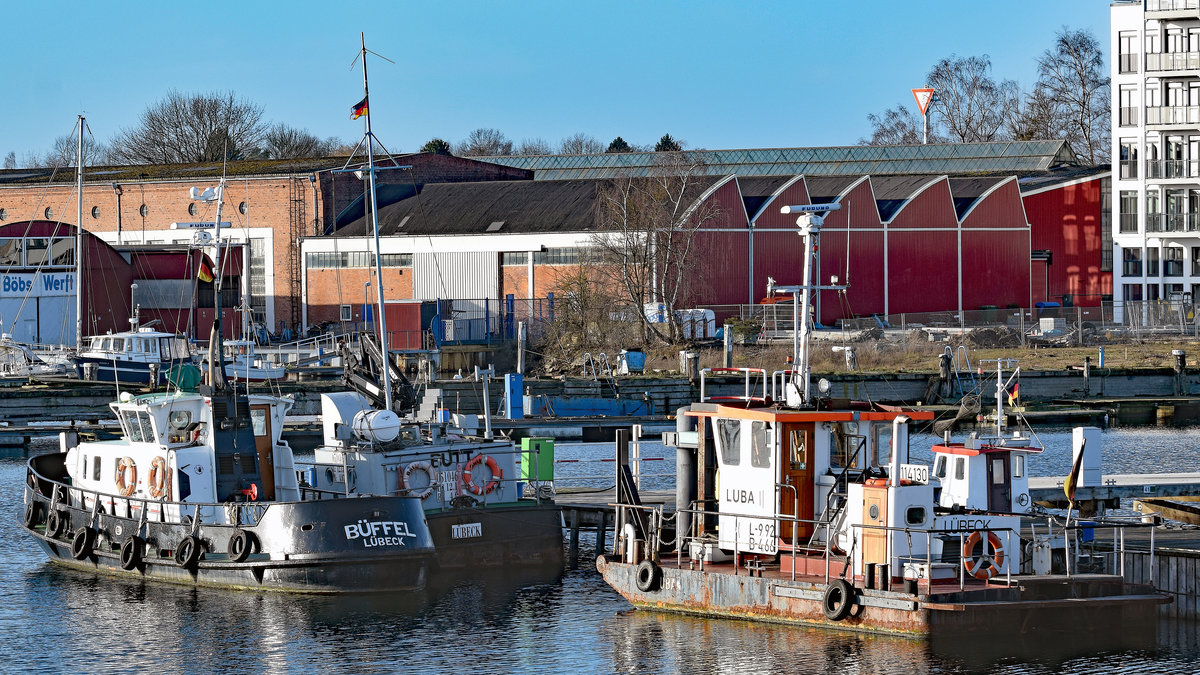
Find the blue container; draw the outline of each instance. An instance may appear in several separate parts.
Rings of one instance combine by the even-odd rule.
[[[1084,542],[1093,542],[1095,537],[1094,525],[1097,524],[1093,521],[1079,521],[1078,524],[1080,526],[1079,535],[1079,541]]]
[[[645,353],[640,350],[623,350],[622,353],[630,373],[643,373],[647,357]]]

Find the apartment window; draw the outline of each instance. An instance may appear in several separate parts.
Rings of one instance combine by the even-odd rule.
[[[1129,31],[1127,32],[1120,32],[1118,37],[1119,55],[1119,73],[1134,73],[1138,72],[1137,31]]]
[[[1191,276],[1200,276],[1200,246],[1193,246],[1191,249]]]
[[[1136,96],[1137,92],[1136,85],[1121,85],[1119,91],[1119,126],[1136,126],[1138,123]]]
[[[1155,277],[1159,276],[1159,267],[1160,251],[1158,247],[1146,247],[1146,275],[1149,277]]]
[[[1145,33],[1145,52],[1157,54],[1162,52],[1162,38],[1159,29],[1147,29]]]
[[[1169,283],[1163,285],[1164,289],[1164,297],[1170,300],[1181,300],[1183,297],[1184,290],[1183,292],[1184,285],[1181,283]]]
[[[1141,284],[1122,284],[1123,299],[1127,302],[1139,302],[1143,300],[1143,289]]]
[[[1138,156],[1137,139],[1133,138],[1124,138],[1119,140],[1120,166],[1120,178],[1125,179],[1138,178]]]
[[[1146,288],[1147,292],[1146,301],[1156,301],[1161,298],[1160,287],[1158,284],[1147,284]]]
[[[1182,277],[1184,274],[1184,248],[1176,246],[1168,246],[1163,249],[1163,276],[1168,277]],[[1179,291],[1182,292],[1182,286]]]
[[[1138,277],[1142,276],[1142,250],[1136,247],[1132,248],[1127,247],[1122,249],[1123,255],[1123,269],[1122,276],[1127,277]]]
[[[1120,191],[1119,198],[1120,228],[1120,232],[1125,233],[1134,233],[1138,232],[1138,221],[1137,192],[1131,190],[1127,191]]]
[[[1111,178],[1106,177],[1101,180],[1101,255],[1101,272],[1113,272],[1113,247],[1112,208],[1112,189]]]

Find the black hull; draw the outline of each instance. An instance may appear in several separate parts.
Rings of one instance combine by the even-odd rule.
[[[257,510],[256,521],[238,526],[202,523],[195,531],[190,525],[148,521],[89,511],[51,501],[38,490],[34,498],[38,506],[34,521],[25,528],[54,562],[75,569],[188,585],[308,593],[345,593],[418,590],[424,587],[435,555],[418,500],[401,496],[254,504],[248,508]],[[250,554],[240,562],[229,551],[229,542],[239,530],[249,533],[255,543]],[[121,545],[135,532],[142,542],[137,562],[126,569],[121,566]],[[174,553],[188,535],[196,536],[199,560],[178,562]],[[47,534],[47,515],[53,507],[68,523],[57,538]],[[92,544],[84,551],[72,551],[74,534],[83,528],[92,532]],[[394,536],[398,523],[405,531],[404,536]]]
[[[534,568],[561,569],[564,561],[561,508],[552,504],[540,504],[472,509],[459,509],[430,513],[426,516],[436,551],[437,569],[441,572],[469,571],[475,569],[501,569]],[[479,525],[477,534],[474,525]]]

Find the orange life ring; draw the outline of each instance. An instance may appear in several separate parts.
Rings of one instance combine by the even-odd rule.
[[[982,531],[975,531],[970,534],[964,542],[962,550],[963,563],[965,571],[977,579],[986,581],[1001,573],[1004,563],[1005,554],[1003,544],[998,536],[993,532],[987,532],[986,544],[977,556],[975,549],[985,540]]]
[[[479,495],[490,494],[495,489],[503,475],[495,460],[489,456],[480,454],[470,459],[465,466],[462,476],[464,487],[473,494]],[[473,480],[472,470],[481,463],[485,464],[491,473],[491,478],[485,485],[481,485]]]
[[[409,493],[418,498],[423,500],[432,494],[435,488],[436,480],[430,461],[416,461],[408,464],[400,475],[400,489],[409,491]],[[412,488],[410,480],[411,475],[419,470],[423,472],[428,476],[428,485],[419,491]]]
[[[156,456],[152,461],[148,479],[149,486],[148,489],[149,495],[153,498],[161,498],[165,496],[170,499],[170,475],[167,469],[166,460],[160,456]]]
[[[115,473],[115,481],[119,494],[124,497],[130,496],[134,493],[137,483],[137,466],[133,459],[128,456],[124,456],[118,461]]]

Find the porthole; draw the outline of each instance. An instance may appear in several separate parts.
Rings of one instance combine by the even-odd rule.
[[[44,211],[44,217],[48,220],[53,218],[53,214],[52,209],[51,207],[46,207]]]
[[[869,519],[873,521],[878,519],[880,514],[880,507],[876,504],[872,504],[869,506],[868,513]]]
[[[91,215],[93,219],[97,219],[100,214],[100,210],[98,206],[93,206],[91,210]]]
[[[142,204],[139,210],[140,215],[144,217],[148,215],[148,209],[147,205],[143,204]]]
[[[246,214],[248,210],[247,202],[243,201],[239,203],[238,208],[239,213]]]
[[[919,526],[924,524],[926,519],[926,509],[922,506],[911,506],[906,511],[906,522],[908,526]]]
[[[196,205],[195,203],[190,203],[188,206],[188,214],[193,216],[195,215],[197,210]]]

